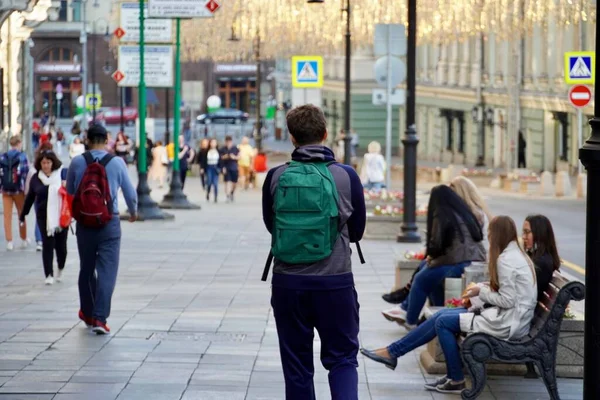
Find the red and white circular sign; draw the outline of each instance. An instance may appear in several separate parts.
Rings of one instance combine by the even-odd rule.
[[[587,106],[591,102],[592,98],[592,94],[591,89],[586,86],[582,85],[574,85],[569,91],[569,100],[574,107],[581,108]]]

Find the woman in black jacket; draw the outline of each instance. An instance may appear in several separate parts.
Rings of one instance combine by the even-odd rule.
[[[207,170],[207,156],[209,149],[209,140],[205,138],[201,140],[199,148],[197,152],[196,162],[200,167],[200,177],[203,189],[206,191],[208,186],[206,178]]]
[[[68,230],[60,227],[61,200],[60,187],[64,185],[66,178],[66,170],[62,168],[62,164],[53,151],[47,150],[39,153],[34,166],[37,172],[31,179],[23,210],[19,217],[20,223],[24,222],[26,217],[35,203],[37,221],[42,238],[42,258],[46,278],[45,282],[48,286],[54,283],[53,264],[53,257],[56,250],[58,269],[56,279],[60,282],[67,255],[67,242]]]
[[[522,237],[525,250],[532,260],[535,266],[537,279],[538,299],[542,299],[544,294],[552,279],[553,272],[559,270],[561,263],[558,253],[552,225],[548,218],[542,215],[529,215],[523,223]]]

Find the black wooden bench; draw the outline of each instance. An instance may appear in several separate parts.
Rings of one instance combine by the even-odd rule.
[[[556,272],[544,299],[538,303],[529,335],[518,341],[511,342],[499,339],[487,334],[477,333],[467,336],[462,343],[461,352],[463,362],[472,380],[472,388],[462,391],[462,398],[466,400],[476,399],[481,393],[486,385],[487,375],[485,363],[489,361],[513,364],[534,363],[540,373],[552,400],[561,400],[558,393],[555,368],[557,349],[561,324],[567,307],[571,300],[582,301],[585,296],[585,286],[579,282],[571,282]]]

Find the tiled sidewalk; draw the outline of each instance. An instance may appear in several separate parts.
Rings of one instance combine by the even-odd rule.
[[[0,400],[115,400],[284,399],[283,382],[274,322],[269,303],[269,285],[259,280],[268,250],[269,238],[261,223],[259,192],[240,193],[235,204],[205,204],[196,178],[190,178],[187,190],[203,207],[202,211],[176,212],[175,222],[125,223],[121,265],[110,324],[114,334],[107,337],[93,336],[77,319],[77,256],[74,236],[69,237],[70,254],[64,281],[51,287],[44,286],[40,254],[31,250],[0,254]],[[355,273],[361,306],[361,341],[367,347],[383,346],[405,334],[404,330],[384,320],[378,312],[385,306],[379,295],[393,283],[393,259],[409,248],[392,242],[365,242],[362,246],[368,261],[366,265],[355,264]],[[422,384],[433,377],[425,376],[418,362],[418,351],[401,359],[395,372],[360,357],[360,399],[434,399],[459,398],[424,392]],[[492,378],[482,399],[548,399],[541,381],[525,381],[519,378]],[[326,373],[318,361],[319,344],[315,341],[316,385],[319,399],[330,399]],[[582,381],[562,380],[559,385],[564,399],[581,399]]]

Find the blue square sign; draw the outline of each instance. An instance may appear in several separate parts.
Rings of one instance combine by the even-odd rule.
[[[294,87],[305,88],[315,88],[322,87],[323,83],[323,76],[322,57],[316,56],[296,56],[292,58],[292,82]]]
[[[569,84],[594,84],[595,64],[595,56],[594,52],[569,52],[565,54],[565,82]]]

